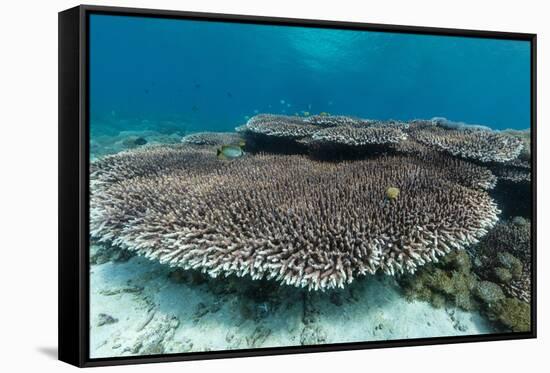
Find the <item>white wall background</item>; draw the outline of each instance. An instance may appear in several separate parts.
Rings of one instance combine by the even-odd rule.
[[[72,368],[55,360],[57,341],[57,12],[79,4],[75,1],[12,1],[3,1],[0,16],[0,306],[0,369],[5,372],[30,371],[67,371]],[[443,27],[538,33],[538,135],[539,163],[538,198],[539,338],[535,340],[482,343],[281,356],[119,367],[109,369],[122,372],[173,371],[181,369],[205,372],[238,371],[306,371],[325,372],[351,370],[361,372],[378,371],[471,372],[523,372],[548,370],[549,331],[548,298],[550,279],[546,266],[550,257],[546,254],[550,225],[544,214],[550,206],[548,174],[544,166],[550,162],[549,92],[550,42],[550,24],[543,0],[498,0],[494,1],[468,0],[333,1],[275,0],[258,1],[246,0],[189,0],[185,1],[165,0],[150,1],[142,0],[110,1],[90,0],[95,4],[212,12]]]

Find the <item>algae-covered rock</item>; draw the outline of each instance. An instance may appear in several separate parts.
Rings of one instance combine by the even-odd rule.
[[[500,267],[496,267],[494,270],[494,274],[495,276],[499,281],[500,282],[508,284],[513,278],[512,274],[508,269]]]
[[[505,298],[504,292],[502,290],[500,286],[492,282],[486,281],[482,281],[477,284],[475,289],[475,293],[484,303],[489,305],[494,304],[499,301]]]
[[[501,252],[497,254],[497,260],[500,265],[509,270],[512,276],[516,279],[520,278],[523,271],[523,265],[521,261],[517,258],[508,252]]]
[[[530,305],[527,303],[514,298],[506,298],[497,302],[489,308],[489,314],[492,318],[497,320],[515,332],[526,332],[530,331],[530,316],[531,312]]]
[[[450,259],[449,265],[451,265],[456,269],[461,271],[462,272],[469,272],[472,266],[471,260],[466,251],[457,251],[453,258],[450,258]],[[447,261],[449,261],[449,257],[446,257]]]
[[[476,286],[477,282],[471,272],[467,271],[453,271],[451,275],[451,279],[453,284],[452,299],[457,306],[465,310],[474,310],[478,308],[477,303],[471,295],[473,290]]]
[[[427,265],[415,274],[401,277],[399,282],[403,289],[407,298],[428,301],[435,307],[439,308],[444,306],[447,301],[465,310],[474,310],[478,309],[478,302],[472,297],[472,292],[478,282],[471,271],[471,262],[467,254],[463,251],[457,251],[446,256],[439,263]]]

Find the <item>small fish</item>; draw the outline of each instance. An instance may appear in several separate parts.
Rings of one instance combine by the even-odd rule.
[[[241,157],[245,154],[243,149],[244,145],[244,141],[243,141],[238,144],[234,145],[222,145],[219,149],[218,147],[216,155],[218,159],[223,160],[227,160],[236,159]]]
[[[200,109],[195,105],[193,105],[191,109],[193,112],[196,112]]]
[[[254,111],[255,114],[258,114],[259,112],[258,108],[257,110],[256,108]]]
[[[285,100],[281,99],[280,102],[283,106],[285,104]]]
[[[227,96],[228,98],[232,98],[233,96],[231,92],[227,92]]]
[[[195,83],[194,86],[195,89],[198,89],[202,86],[198,83]]]
[[[291,107],[291,104],[289,103],[287,103],[287,107]]]
[[[302,111],[303,116],[309,116],[310,114],[310,112],[308,111]]]

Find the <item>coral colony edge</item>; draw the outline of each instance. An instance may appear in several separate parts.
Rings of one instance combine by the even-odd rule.
[[[533,276],[532,165],[534,160],[530,112],[531,46],[527,39],[481,38],[446,35],[231,22],[98,12],[87,14],[89,162],[88,166],[87,285],[86,358],[93,362],[167,356],[204,356],[198,353],[359,343],[395,343],[444,337],[521,336],[533,332]]]
[[[508,183],[511,189],[530,182],[529,146],[525,131],[496,131],[464,125],[457,127],[442,118],[406,122],[369,120],[337,115],[294,116],[258,114],[232,132],[200,132],[183,136],[180,143],[136,145],[118,153],[102,157],[91,163],[91,172],[92,310],[101,309],[92,326],[92,348],[99,354],[131,355],[341,342],[530,330],[530,221],[522,217],[498,218],[501,211],[491,193],[498,183]],[[230,144],[246,149],[233,159],[220,159],[220,147]],[[139,314],[129,317],[114,307],[123,307]],[[391,313],[406,312],[406,316]]]

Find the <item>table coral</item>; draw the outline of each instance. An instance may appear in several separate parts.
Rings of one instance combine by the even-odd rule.
[[[342,287],[360,275],[382,271],[389,274],[409,272],[450,252],[477,242],[497,220],[498,208],[486,192],[479,188],[473,188],[467,176],[471,169],[466,166],[460,169],[460,177],[448,171],[445,165],[402,156],[384,156],[373,159],[339,163],[319,162],[300,155],[285,156],[260,154],[241,158],[229,163],[219,162],[206,150],[182,145],[178,146],[143,148],[104,158],[92,165],[91,234],[93,239],[132,250],[147,257],[179,267],[199,269],[213,276],[233,273],[258,279],[266,277],[286,284],[315,289]],[[400,197],[392,202],[384,198],[387,184],[400,188]]]

